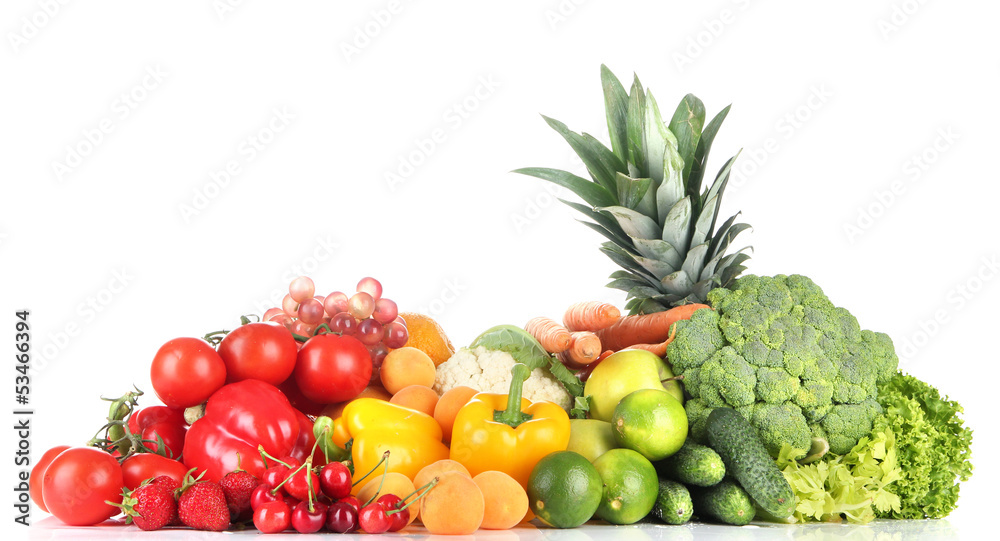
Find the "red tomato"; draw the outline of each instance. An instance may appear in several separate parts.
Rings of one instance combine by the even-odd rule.
[[[182,462],[152,453],[138,453],[129,457],[121,464],[124,486],[131,490],[137,487],[145,480],[163,475],[169,476],[181,484],[188,469]]]
[[[145,446],[154,452],[158,452],[157,440],[161,438],[166,448],[164,455],[171,458],[180,458],[182,452],[187,426],[184,416],[183,410],[169,408],[165,406],[150,406],[136,411],[129,416],[128,421],[129,430],[143,439]]]
[[[268,322],[246,324],[228,333],[219,344],[218,353],[225,363],[228,384],[246,379],[257,379],[276,386],[288,379],[295,367],[297,350],[296,342],[289,330],[280,324]]]
[[[90,447],[73,447],[59,454],[47,467],[43,476],[43,489],[45,504],[49,512],[68,525],[81,526],[98,524],[119,513],[120,509],[105,502],[121,503],[124,484],[122,470],[115,458],[103,451]]]
[[[290,377],[277,387],[286,397],[294,408],[307,415],[318,416],[323,412],[325,405],[317,403],[305,397],[299,389],[296,381],[294,377]]]
[[[70,447],[63,445],[54,447],[44,453],[30,472],[29,489],[29,493],[32,500],[39,509],[44,512],[49,512],[44,503],[42,482],[45,471],[49,465],[56,456]]]
[[[226,375],[226,366],[222,359],[208,343],[198,338],[183,337],[168,341],[157,352],[152,362],[151,371],[151,381],[156,395],[168,407],[181,409],[201,404],[225,383]]]
[[[294,376],[300,390],[306,398],[321,404],[340,402],[354,398],[368,385],[372,374],[372,362],[367,348],[356,338],[331,334],[322,334],[310,338],[299,351]]]

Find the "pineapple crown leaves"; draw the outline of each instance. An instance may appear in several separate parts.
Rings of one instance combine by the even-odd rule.
[[[559,169],[532,167],[513,171],[555,183],[577,194],[586,204],[561,200],[590,219],[580,221],[606,238],[600,250],[623,269],[612,274],[608,286],[628,292],[627,309],[632,313],[651,313],[689,302],[704,302],[710,289],[728,284],[744,270],[749,246],[729,253],[732,242],[749,225],[736,222],[737,213],[716,227],[722,198],[737,154],[725,163],[709,186],[702,187],[708,155],[715,137],[731,107],[727,106],[707,123],[704,104],[692,94],[685,95],[668,122],[664,122],[653,94],[644,88],[636,76],[629,92],[605,65],[601,69],[607,124],[611,142],[611,149],[589,134],[572,132],[563,122],[543,116],[546,122],[567,141],[586,166],[590,180]]]

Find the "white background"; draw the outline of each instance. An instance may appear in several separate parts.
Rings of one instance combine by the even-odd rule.
[[[633,71],[652,89],[666,116],[688,91],[702,97],[710,114],[734,104],[713,149],[712,171],[743,148],[723,209],[755,226],[741,240],[755,247],[750,273],[805,273],[868,328],[890,333],[901,353],[901,366],[961,402],[975,434],[975,473],[949,523],[963,535],[993,514],[997,468],[989,453],[997,445],[992,393],[997,377],[998,244],[995,237],[998,62],[994,3],[888,0],[815,4],[789,1],[633,2],[305,2],[219,1],[161,3],[18,0],[0,7],[0,120],[0,279],[8,342],[14,343],[14,309],[30,308],[35,356],[31,395],[33,456],[56,444],[86,442],[107,412],[99,397],[121,394],[133,384],[149,392],[148,363],[167,339],[233,327],[241,314],[259,312],[279,299],[291,278],[306,268],[322,292],[351,289],[361,276],[375,275],[402,309],[434,314],[458,346],[495,323],[521,324],[534,315],[559,316],[569,303],[590,298],[624,303],[624,293],[602,287],[615,266],[596,249],[602,240],[552,197],[573,197],[533,178],[508,173],[519,166],[548,166],[585,172],[563,141],[538,116],[543,113],[607,140],[598,66],[604,62],[628,85]],[[4,485],[13,484],[12,459],[4,459]],[[227,164],[239,173],[222,179]]]

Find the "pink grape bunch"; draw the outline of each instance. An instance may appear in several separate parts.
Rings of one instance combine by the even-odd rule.
[[[371,356],[373,364],[373,380],[377,378],[383,360],[390,350],[403,347],[409,338],[405,321],[399,314],[396,302],[382,296],[382,284],[373,277],[362,278],[358,283],[354,294],[350,296],[341,291],[335,291],[325,296],[317,295],[313,280],[305,276],[294,278],[289,285],[289,292],[283,299],[280,307],[268,309],[262,317],[262,321],[270,321],[284,325],[294,334],[304,337],[331,332],[356,338],[365,345]]]

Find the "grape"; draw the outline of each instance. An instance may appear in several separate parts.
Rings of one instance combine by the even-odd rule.
[[[385,326],[384,335],[384,342],[387,347],[394,349],[396,349],[404,346],[408,339],[408,332],[406,326],[396,321],[394,321]]]
[[[288,315],[282,312],[272,317],[270,321],[281,325],[287,328],[290,328],[293,321]]]
[[[357,332],[358,323],[354,317],[348,312],[340,312],[332,317],[329,325],[332,331],[348,336],[353,335]]]
[[[292,281],[289,286],[289,294],[295,301],[300,303],[312,297],[315,293],[315,286],[313,281],[309,278],[305,276],[299,276]]]
[[[386,298],[380,298],[375,302],[373,316],[378,322],[384,325],[390,323],[397,317],[398,309],[395,302]]]
[[[292,323],[290,329],[292,333],[302,336],[311,337],[317,326],[308,324],[303,321],[304,320],[299,319]]]
[[[383,333],[382,324],[373,319],[364,319],[359,323],[358,328],[357,337],[361,342],[367,346],[374,346],[382,340]]]
[[[375,301],[371,295],[365,292],[358,292],[349,299],[348,304],[348,311],[357,319],[362,320],[367,318],[373,314]]]
[[[323,303],[315,299],[311,298],[299,305],[298,313],[300,321],[309,325],[317,325],[321,322],[324,315]]]
[[[380,299],[382,294],[382,286],[379,281],[371,277],[365,277],[360,280],[355,290],[360,293],[363,292],[368,293],[375,300]]]
[[[380,369],[385,358],[390,350],[381,342],[373,346],[368,346],[368,350],[371,356],[373,368],[372,373],[371,384],[380,384]]]
[[[270,321],[279,314],[284,314],[283,309],[281,308],[275,307],[269,309],[265,311],[261,318],[261,321]]]
[[[284,297],[282,301],[282,308],[285,314],[292,318],[298,317],[298,302],[293,299],[290,294]]]
[[[328,315],[332,316],[338,313],[348,311],[348,298],[346,294],[339,291],[335,291],[326,296],[324,300],[324,305],[325,311]]]

